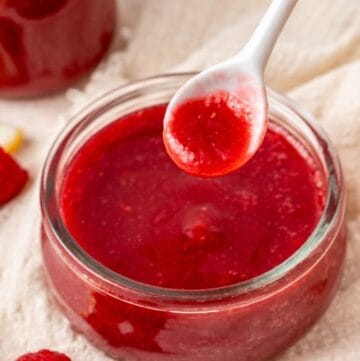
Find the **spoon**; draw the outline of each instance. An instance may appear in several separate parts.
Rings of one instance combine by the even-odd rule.
[[[193,175],[205,177],[212,177],[226,174],[235,170],[248,161],[255,153],[261,144],[267,128],[267,99],[263,76],[265,67],[277,39],[291,12],[298,0],[273,0],[270,6],[250,39],[241,52],[227,60],[209,68],[190,79],[176,92],[167,107],[163,123],[163,138],[166,150],[174,162],[183,170]]]

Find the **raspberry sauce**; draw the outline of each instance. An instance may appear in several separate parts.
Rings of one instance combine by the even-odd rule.
[[[179,167],[190,174],[206,177],[222,175],[230,172],[244,164],[248,159],[249,140],[251,132],[251,112],[248,104],[237,97],[225,92],[219,92],[208,97],[190,100],[176,107],[163,131],[164,144],[169,155]]]
[[[250,279],[272,269],[288,258],[301,247],[316,226],[324,207],[325,188],[320,175],[311,158],[297,141],[284,130],[271,124],[265,136],[263,143],[254,157],[239,169],[225,176],[214,178],[201,178],[190,175],[179,169],[167,155],[162,139],[162,122],[167,105],[161,105],[138,111],[116,121],[100,131],[86,142],[71,161],[66,171],[61,193],[61,209],[66,225],[79,245],[98,261],[119,274],[147,284],[176,289],[203,289],[224,286]]]

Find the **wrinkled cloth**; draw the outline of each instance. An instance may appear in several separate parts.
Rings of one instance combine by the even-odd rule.
[[[111,359],[95,348],[80,334],[72,330],[68,322],[51,299],[45,282],[41,259],[39,236],[40,223],[39,196],[39,178],[46,155],[55,137],[74,112],[105,91],[140,77],[175,71],[200,70],[235,54],[244,44],[269,4],[269,0],[172,0],[119,0],[121,21],[112,52],[94,72],[88,81],[51,97],[20,101],[0,100],[0,121],[16,124],[25,130],[27,141],[17,158],[30,171],[31,180],[20,196],[0,210],[0,361],[12,361],[22,353],[43,348],[50,348],[67,353],[75,361],[110,361]],[[266,70],[266,84],[293,98],[319,121],[337,147],[344,169],[348,194],[348,248],[345,271],[338,293],[326,313],[310,332],[292,347],[276,358],[275,361],[360,361],[360,355],[360,103],[360,0],[301,0],[280,37]]]

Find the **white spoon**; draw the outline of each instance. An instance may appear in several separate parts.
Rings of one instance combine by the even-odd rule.
[[[164,119],[163,139],[168,153],[178,166],[189,173],[200,176],[215,176],[228,173],[238,168],[253,156],[261,144],[267,128],[267,101],[263,77],[264,69],[277,39],[297,0],[273,0],[263,18],[250,39],[241,52],[229,59],[205,70],[186,82],[175,94],[168,105]],[[225,149],[224,145],[226,134],[221,134],[222,130],[226,133],[225,122],[222,129],[216,129],[217,125],[212,124],[215,131],[207,128],[209,119],[204,119],[205,113],[195,115],[201,124],[196,125],[184,119],[178,125],[177,130],[178,134],[174,134],[176,126],[175,121],[184,114],[178,111],[183,105],[198,99],[203,99],[204,108],[210,103],[220,101],[224,94],[227,105],[234,113],[239,112],[246,116],[249,132],[246,144],[242,150],[240,144],[233,144],[235,149],[240,149],[238,153],[230,157],[231,149]],[[219,114],[209,113],[215,120],[222,121],[220,107]],[[227,130],[234,135],[237,131]],[[187,124],[192,128],[186,130]],[[191,131],[198,133],[191,135]]]

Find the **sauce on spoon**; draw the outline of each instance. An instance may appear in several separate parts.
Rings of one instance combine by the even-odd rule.
[[[191,174],[207,177],[226,174],[244,164],[251,157],[248,151],[251,131],[251,109],[247,101],[224,91],[220,91],[206,97],[190,100],[175,108],[171,118],[163,134],[166,150],[178,167]]]

